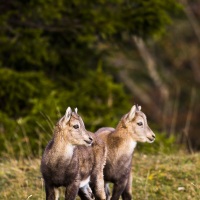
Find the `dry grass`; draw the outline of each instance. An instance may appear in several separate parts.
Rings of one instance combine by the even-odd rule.
[[[162,200],[200,200],[200,154],[189,155],[181,154],[177,154],[168,156],[167,155],[153,156],[143,156],[135,155],[134,174],[133,185],[133,189],[134,199],[146,199],[153,200],[157,199]]]
[[[144,155],[136,154],[134,155],[133,172],[133,199],[138,200],[200,200],[200,154],[188,155],[181,153],[174,155]],[[45,200],[45,195],[39,167],[40,163],[40,159],[22,159],[18,160],[9,158],[1,158],[0,163],[0,199],[5,200],[16,200],[20,199],[41,200]]]
[[[32,160],[22,159],[18,160],[14,159],[1,159],[0,166],[0,199],[10,200],[27,199],[44,199],[43,186],[43,181],[41,178],[39,167],[40,163],[40,159],[30,159]]]

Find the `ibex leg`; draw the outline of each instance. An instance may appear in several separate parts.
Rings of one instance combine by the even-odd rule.
[[[88,183],[87,185],[83,186],[85,187],[79,188],[79,190],[78,194],[81,199],[82,200],[94,200],[94,196],[90,187]]]
[[[54,186],[50,186],[46,184],[45,184],[46,198],[46,200],[58,200],[59,196],[59,194],[58,189],[53,187]]]
[[[78,195],[79,183],[76,182],[78,181],[73,181],[75,182],[71,184],[66,187],[65,194],[65,200],[75,200],[76,198],[77,193]]]
[[[120,196],[124,190],[126,186],[127,180],[126,178],[124,181],[120,181],[114,184],[114,186],[112,194],[111,200],[119,200]]]
[[[110,200],[110,196],[111,198],[110,193],[109,183],[105,183],[105,190],[106,196],[106,200]]]
[[[132,171],[130,168],[130,171],[127,183],[125,188],[122,194],[122,199],[125,200],[131,200],[132,198]]]

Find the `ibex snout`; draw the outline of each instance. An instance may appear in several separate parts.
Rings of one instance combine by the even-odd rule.
[[[146,141],[149,143],[153,143],[155,140],[155,133],[154,135],[153,131],[150,130],[150,132],[148,132],[147,137],[148,140]]]
[[[93,142],[92,136],[91,138],[90,136],[87,140],[83,140],[86,142],[87,146],[91,146]]]

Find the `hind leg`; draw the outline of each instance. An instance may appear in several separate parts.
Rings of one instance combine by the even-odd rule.
[[[106,183],[105,186],[106,200],[110,200],[110,192],[109,183]]]
[[[119,200],[121,195],[122,195],[123,192],[125,188],[127,183],[127,179],[123,179],[125,180],[120,180],[114,183],[114,187],[113,188],[111,200]]]
[[[94,196],[90,187],[88,183],[87,185],[83,186],[85,187],[79,188],[79,190],[78,194],[81,199],[82,200],[94,200]]]

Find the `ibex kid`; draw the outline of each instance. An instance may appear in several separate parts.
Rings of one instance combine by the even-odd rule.
[[[114,184],[113,189],[111,200],[118,200],[122,194],[122,200],[128,200],[132,199],[132,178],[131,174],[132,158],[134,150],[136,146],[137,142],[145,142],[152,143],[155,139],[155,135],[149,127],[147,121],[145,114],[141,111],[141,107],[136,106],[134,105],[131,109],[129,113],[124,115],[119,122],[116,129],[107,127],[108,128],[102,128],[97,131],[96,135],[103,139],[108,149],[105,168],[104,169],[104,179],[106,183],[110,182]],[[110,199],[109,188],[107,183],[105,187],[107,199]]]
[[[58,122],[55,127],[54,132],[53,138],[48,144],[44,152],[41,163],[41,170],[44,180],[45,184],[46,198],[48,200],[56,200],[59,198],[58,187],[63,186],[66,188],[65,193],[65,200],[75,200],[77,194],[79,189],[79,194],[82,199],[93,199],[92,196],[91,190],[89,186],[89,182],[92,182],[94,194],[96,199],[104,200],[106,198],[104,190],[103,172],[103,168],[105,164],[106,154],[106,148],[103,142],[94,135],[86,130],[82,119],[77,113],[77,108],[74,113],[69,106],[65,114]]]

